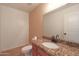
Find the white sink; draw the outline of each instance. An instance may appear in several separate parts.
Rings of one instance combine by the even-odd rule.
[[[56,44],[52,42],[43,42],[42,45],[48,48],[55,49],[56,49],[60,47]]]

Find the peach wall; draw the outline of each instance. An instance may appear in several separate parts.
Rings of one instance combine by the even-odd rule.
[[[42,24],[43,20],[43,16],[45,7],[44,8],[45,4],[42,4],[40,5],[33,10],[29,15],[29,38],[31,41],[32,37],[36,36],[40,39],[42,35],[43,31],[42,33],[42,28],[43,22]]]

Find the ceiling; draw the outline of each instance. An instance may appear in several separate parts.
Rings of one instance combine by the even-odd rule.
[[[39,3],[0,3],[0,5],[5,6],[6,6],[18,9],[29,12],[33,10],[35,7],[39,5]]]

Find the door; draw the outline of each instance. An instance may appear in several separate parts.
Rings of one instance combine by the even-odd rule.
[[[68,41],[79,43],[79,12],[71,12],[73,13],[68,13],[64,15],[64,33],[66,33],[66,35],[64,35],[64,39]]]

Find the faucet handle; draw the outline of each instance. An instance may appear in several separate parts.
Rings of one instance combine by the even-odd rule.
[[[65,32],[62,34],[67,35],[67,33]]]

